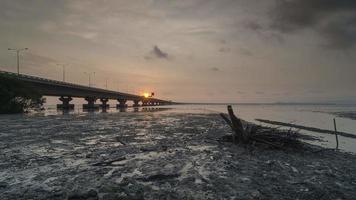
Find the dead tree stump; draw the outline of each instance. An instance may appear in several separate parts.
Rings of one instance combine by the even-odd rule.
[[[222,112],[220,115],[227,123],[231,128],[232,128],[233,132],[232,138],[234,143],[246,143],[248,140],[248,136],[243,127],[242,123],[240,119],[236,117],[234,113],[231,105],[228,105],[227,108],[230,119],[224,114]]]

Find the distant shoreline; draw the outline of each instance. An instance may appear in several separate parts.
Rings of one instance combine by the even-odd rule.
[[[356,106],[356,104],[348,104],[330,103],[277,103],[279,102],[273,103],[203,103],[185,102],[179,102],[176,104],[181,105],[319,105],[336,106]]]

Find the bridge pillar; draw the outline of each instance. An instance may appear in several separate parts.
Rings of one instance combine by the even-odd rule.
[[[124,99],[118,99],[119,104],[117,104],[117,108],[126,108],[127,106],[126,102],[128,101]]]
[[[137,100],[133,100],[134,104],[133,103],[133,107],[139,107],[139,102],[141,101]]]
[[[87,97],[84,99],[88,102],[87,104],[83,104],[83,109],[94,109],[98,108],[95,104],[95,103],[97,99],[96,97]]]
[[[146,106],[147,101],[143,100],[142,101],[142,105],[141,103],[142,106]]]
[[[74,104],[70,104],[70,101],[73,99],[70,97],[66,97],[62,96],[58,99],[63,102],[61,103],[63,104],[57,104],[57,109],[61,109],[65,110],[74,109]]]
[[[144,101],[142,101],[142,106],[149,106],[150,105],[150,101],[146,100]]]
[[[102,103],[101,107],[106,109],[109,108],[109,104],[106,103],[110,100],[107,98],[101,98],[100,100]]]

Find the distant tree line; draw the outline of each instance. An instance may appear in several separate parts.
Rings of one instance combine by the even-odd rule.
[[[0,74],[0,114],[4,114],[21,113],[27,112],[32,109],[38,109],[42,107],[45,100],[42,95],[37,92],[30,86],[25,84],[20,81],[15,79],[10,75]]]

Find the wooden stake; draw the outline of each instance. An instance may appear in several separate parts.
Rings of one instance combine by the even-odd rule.
[[[333,119],[334,125],[335,134],[336,140],[336,150],[338,150],[338,148],[339,144],[337,131],[336,122],[335,118]]]
[[[229,117],[226,117],[224,113],[220,113],[220,115],[229,126],[233,129],[231,121],[227,118]]]
[[[228,114],[229,114],[232,126],[235,133],[235,137],[237,138],[237,142],[242,142],[242,143],[246,142],[248,138],[247,137],[244,131],[244,129],[241,120],[235,116],[231,105],[229,105],[227,106]]]
[[[231,136],[232,136],[233,143],[236,143],[235,138],[236,131],[235,130],[233,126],[231,120],[230,122],[230,118],[229,120],[227,116],[226,117],[224,113],[220,113],[220,115],[231,128],[233,132]]]

